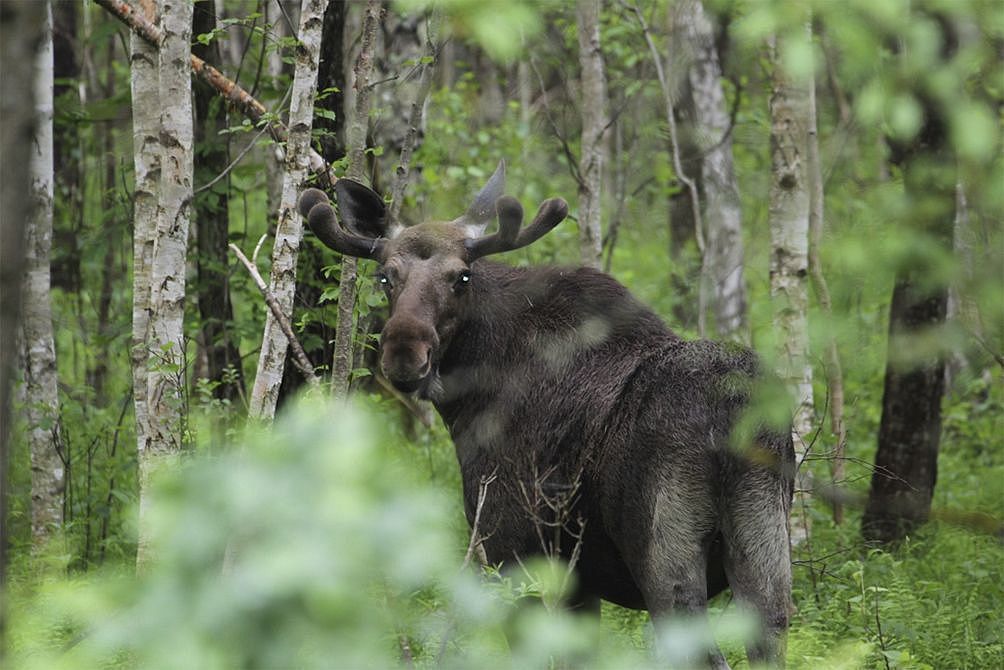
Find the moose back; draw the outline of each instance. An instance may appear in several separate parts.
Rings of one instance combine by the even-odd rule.
[[[542,551],[573,560],[578,584],[571,606],[596,609],[600,598],[631,608],[647,609],[655,619],[673,614],[703,614],[709,597],[727,587],[761,618],[762,636],[747,649],[751,660],[783,661],[791,585],[787,521],[793,486],[794,458],[790,432],[759,428],[745,447],[736,444],[734,428],[759,374],[757,357],[745,348],[681,339],[612,277],[587,268],[515,268],[485,260],[485,256],[528,245],[556,226],[568,213],[563,199],[546,200],[526,228],[520,203],[504,193],[503,163],[460,218],[447,222],[427,222],[391,234],[383,199],[364,185],[342,178],[335,184],[339,217],[322,191],[308,188],[298,205],[318,239],[340,253],[375,259],[391,311],[381,336],[380,367],[397,389],[431,399],[452,435],[462,474],[466,514],[473,525],[481,483],[493,478],[485,493],[477,530],[490,563],[503,563]],[[721,654],[712,650],[707,661],[724,666]],[[488,224],[498,219],[498,231],[485,235]]]

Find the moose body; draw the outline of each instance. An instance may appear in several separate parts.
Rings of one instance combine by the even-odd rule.
[[[336,184],[342,225],[321,191],[306,191],[299,205],[320,239],[337,251],[376,258],[392,310],[381,337],[381,369],[396,386],[432,400],[452,435],[461,469],[467,520],[474,526],[481,489],[488,480],[476,529],[491,563],[505,563],[546,550],[573,560],[578,584],[572,605],[597,605],[600,598],[660,616],[703,613],[708,598],[730,585],[736,597],[759,613],[765,634],[747,650],[751,659],[781,661],[790,599],[787,517],[792,493],[794,457],[790,434],[761,427],[751,436],[751,449],[736,448],[734,429],[759,373],[757,359],[747,348],[681,339],[612,277],[587,268],[512,268],[479,257],[530,243],[562,220],[568,210],[561,200],[546,201],[532,224],[521,230],[522,210],[516,201],[501,194],[502,165],[465,215],[453,223],[418,224],[386,240],[383,202],[368,188],[343,179]],[[500,231],[487,237],[478,234],[496,212]],[[708,658],[716,666],[725,662],[717,651]]]

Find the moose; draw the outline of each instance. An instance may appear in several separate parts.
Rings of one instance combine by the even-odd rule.
[[[783,663],[791,590],[788,517],[793,491],[794,457],[791,433],[759,422],[741,445],[735,429],[750,402],[753,384],[764,377],[755,355],[746,348],[680,338],[611,276],[588,268],[539,267],[517,268],[486,260],[486,256],[530,245],[566,218],[569,206],[560,198],[546,200],[526,228],[520,202],[504,194],[505,172],[503,161],[461,217],[449,222],[427,222],[393,231],[382,197],[367,187],[345,178],[334,183],[338,215],[322,190],[306,189],[297,206],[320,241],[339,253],[378,261],[378,280],[388,298],[390,313],[380,337],[380,369],[397,389],[431,400],[451,434],[462,475],[465,512],[493,565],[542,552],[540,526],[555,521],[527,504],[534,494],[565,496],[572,513],[559,532],[574,535],[576,585],[568,606],[598,613],[600,599],[649,612],[654,620],[674,615],[704,616],[708,598],[730,586],[736,599],[758,614],[762,633],[746,650],[751,661]],[[729,667],[719,651],[712,649],[705,662],[715,667]],[[573,543],[567,540],[559,551],[569,560]],[[497,231],[485,235],[488,225],[497,219]],[[492,488],[481,486],[493,476]]]

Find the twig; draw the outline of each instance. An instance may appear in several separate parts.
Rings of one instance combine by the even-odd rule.
[[[235,244],[231,243],[228,246],[235,254],[248,271],[264,298],[273,315],[287,339],[294,356],[293,361],[304,376],[311,387],[318,387],[320,383],[314,369],[306,355],[301,344],[293,331],[289,321],[283,313],[275,297],[271,292],[256,268]]]
[[[413,415],[427,428],[432,428],[433,422],[429,417],[427,412],[423,412],[419,405],[408,396],[398,391],[388,379],[378,371],[374,376],[377,382],[387,391]]]
[[[461,568],[462,571],[469,565],[475,549],[475,545],[480,545],[481,541],[478,536],[480,519],[482,511],[487,495],[488,486],[496,480],[497,476],[497,470],[494,470],[490,475],[481,477],[479,485],[478,499],[468,548],[463,562]]]
[[[247,155],[264,133],[268,132],[268,126],[262,128],[252,140],[233,160],[214,178],[205,184],[195,189],[193,195],[196,195],[205,191],[212,187],[228,175],[231,170]]]
[[[638,5],[628,3],[623,0],[618,0],[622,6],[635,14],[649,48],[656,70],[657,76],[664,99],[666,110],[667,122],[671,145],[674,170],[678,180],[686,186],[689,191],[695,228],[695,238],[699,251],[703,258],[705,246],[698,190],[693,180],[687,176],[683,170],[680,154],[672,93],[669,88],[659,52],[653,40],[647,23]]]

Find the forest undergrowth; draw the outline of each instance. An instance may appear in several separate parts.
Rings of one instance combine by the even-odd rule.
[[[162,484],[158,496],[158,563],[137,580],[128,559],[110,558],[100,570],[74,570],[67,537],[56,536],[40,556],[19,553],[10,573],[11,659],[13,668],[154,667],[379,667],[410,663],[420,667],[554,667],[656,667],[669,651],[657,644],[647,614],[604,604],[600,629],[556,605],[564,568],[540,562],[501,572],[461,569],[468,540],[452,446],[442,427],[408,438],[393,402],[373,396],[363,403],[364,411],[336,413],[312,400],[290,410],[270,435],[251,429],[227,448],[205,444]],[[992,668],[1004,663],[1004,549],[1000,540],[975,527],[981,514],[1000,519],[1004,471],[998,433],[1003,414],[1000,389],[978,381],[947,402],[938,490],[933,507],[937,518],[891,552],[864,547],[859,534],[859,510],[850,509],[843,525],[835,526],[828,506],[818,498],[811,504],[812,538],[794,549],[794,611],[788,645],[789,668]],[[735,668],[748,667],[742,647],[752,627],[726,592],[712,602],[709,629],[689,621],[661,638],[686,647],[714,635]],[[851,467],[850,490],[867,490],[867,467]],[[849,451],[852,462],[868,463],[866,439]],[[827,460],[811,460],[816,480],[827,478]]]

